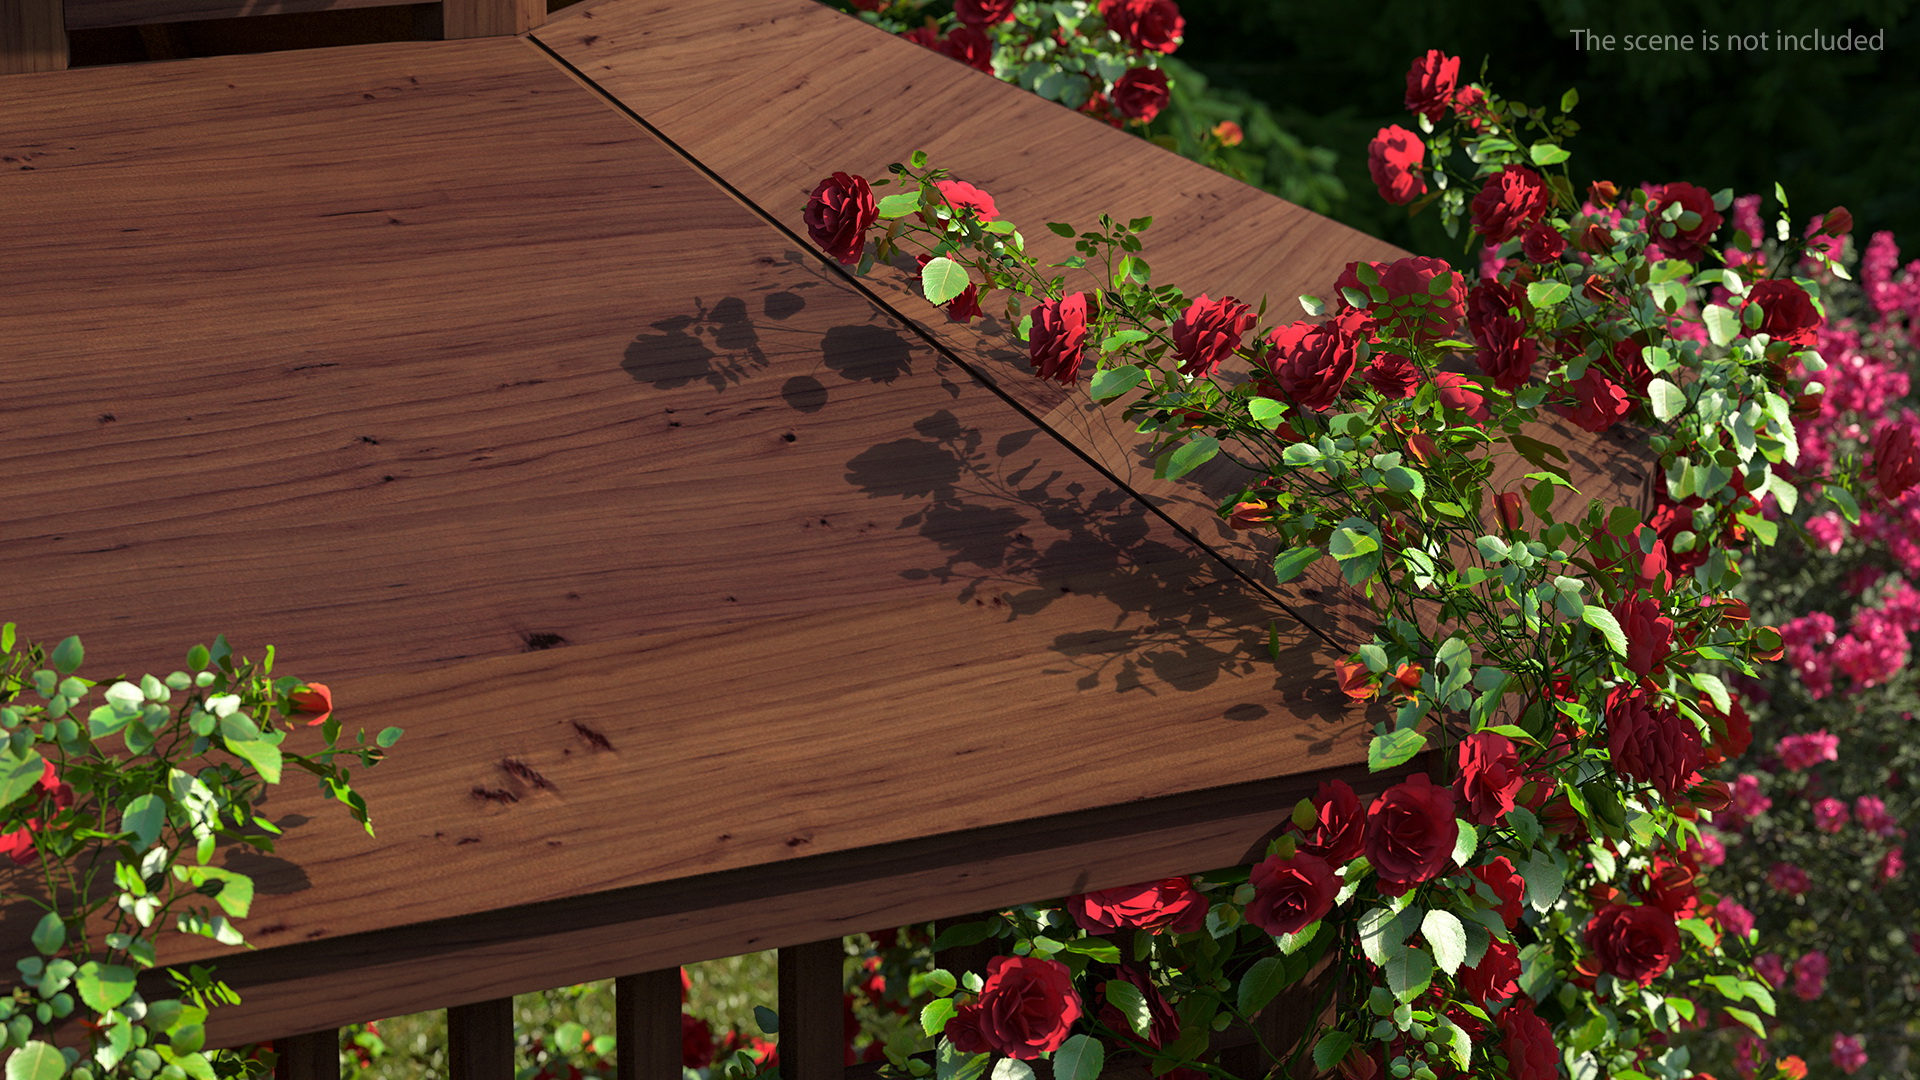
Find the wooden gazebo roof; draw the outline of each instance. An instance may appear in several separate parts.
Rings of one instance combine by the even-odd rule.
[[[854,283],[795,233],[807,190],[836,168],[875,175],[916,148],[988,190],[1045,254],[1044,221],[1152,214],[1148,253],[1157,279],[1283,303],[1325,287],[1348,260],[1394,258],[1392,248],[804,0],[610,0],[578,5],[530,35],[205,59],[0,77],[15,164],[0,174],[0,225],[9,241],[0,329],[3,615],[37,640],[83,635],[91,675],[173,671],[187,647],[224,631],[245,656],[278,646],[278,670],[330,684],[349,727],[408,729],[390,761],[360,778],[380,834],[371,840],[296,779],[268,807],[288,831],[277,858],[233,857],[260,885],[246,955],[197,939],[171,942],[169,963],[214,956],[246,1004],[214,1013],[214,1038],[231,1043],[938,917],[1245,861],[1320,778],[1364,782],[1365,717],[1333,690],[1329,663],[1364,636],[1364,620],[1332,576],[1273,587],[1260,548],[1225,530],[1212,508],[1236,481],[1221,471],[1160,483],[1118,415],[1035,379],[1001,324],[951,325],[894,278]],[[1640,482],[1600,441],[1575,432],[1583,473],[1625,492]]]

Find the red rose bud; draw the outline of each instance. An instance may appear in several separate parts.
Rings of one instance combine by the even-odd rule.
[[[1727,808],[1731,803],[1731,791],[1723,781],[1711,780],[1699,785],[1688,793],[1688,797],[1698,809],[1711,813],[1717,813]]]
[[[1429,121],[1437,123],[1452,105],[1461,63],[1459,57],[1450,57],[1437,50],[1429,50],[1425,56],[1415,60],[1409,70],[1406,79],[1405,106],[1410,113],[1426,116]]]
[[[325,683],[308,683],[290,696],[290,700],[300,715],[308,715],[307,726],[316,726],[329,719],[333,706],[330,689]]]
[[[1472,868],[1471,873],[1490,888],[1496,897],[1495,910],[1506,926],[1511,929],[1521,917],[1524,892],[1524,879],[1506,856],[1498,856],[1485,865]]]
[[[1897,500],[1920,481],[1920,423],[1910,414],[1896,421],[1883,421],[1874,433],[1872,451],[1875,477],[1881,493],[1889,501]]]
[[[1557,403],[1555,409],[1584,430],[1597,433],[1607,431],[1631,413],[1634,404],[1624,388],[1604,376],[1597,366],[1589,366],[1581,378],[1567,385],[1564,391],[1573,397],[1573,404]]]
[[[1755,630],[1750,657],[1753,662],[1769,662],[1781,660],[1784,653],[1784,640],[1778,628],[1763,625]]]
[[[1395,205],[1404,205],[1427,193],[1427,184],[1420,172],[1425,153],[1425,144],[1418,135],[1395,124],[1380,129],[1368,147],[1368,167],[1370,175],[1384,200]]]
[[[1085,294],[1076,292],[1059,301],[1048,301],[1035,308],[1029,338],[1030,363],[1039,377],[1058,381],[1065,385],[1074,385],[1083,362],[1088,329],[1088,306]]]
[[[1590,183],[1587,200],[1598,207],[1611,208],[1619,197],[1619,190],[1613,182],[1604,180]]]
[[[1231,528],[1238,530],[1250,530],[1264,527],[1271,517],[1271,510],[1267,503],[1259,501],[1237,503],[1230,512],[1229,523]]]
[[[1191,932],[1203,926],[1209,905],[1205,896],[1194,889],[1186,877],[1177,877],[1069,896],[1063,906],[1081,928],[1090,934],[1103,935],[1123,929],[1139,929],[1154,934],[1170,931],[1176,933]]]
[[[1129,70],[1115,82],[1112,95],[1115,107],[1126,117],[1145,123],[1153,121],[1170,100],[1167,76],[1162,70],[1147,68],[1135,68]]]
[[[865,243],[865,232],[878,218],[877,202],[867,181],[859,176],[837,171],[815,188],[803,213],[803,220],[813,241],[830,256],[847,266],[859,262]]]
[[[1434,382],[1439,388],[1439,399],[1446,408],[1464,411],[1476,424],[1485,425],[1491,421],[1491,414],[1485,403],[1485,398],[1472,381],[1465,376],[1443,371],[1434,376]]]
[[[1596,255],[1604,254],[1610,251],[1615,243],[1611,230],[1597,223],[1588,223],[1581,232],[1576,244],[1579,250]]]
[[[1547,832],[1557,836],[1567,836],[1582,842],[1587,836],[1584,820],[1563,793],[1546,803],[1536,815]]]
[[[1362,702],[1370,700],[1377,696],[1377,688],[1372,685],[1372,675],[1365,663],[1357,660],[1335,660],[1335,666],[1342,692],[1354,702]]]
[[[1850,213],[1844,206],[1836,206],[1820,218],[1818,234],[1836,237],[1844,237],[1852,231],[1854,223]]]
[[[1611,611],[1627,638],[1626,666],[1638,676],[1649,676],[1664,663],[1671,654],[1675,628],[1674,620],[1662,613],[1660,602],[1653,598],[1643,598],[1637,593],[1622,599],[1613,606]]]
[[[1495,940],[1490,943],[1480,963],[1472,967],[1462,967],[1455,976],[1457,988],[1470,1000],[1481,1004],[1512,998],[1518,991],[1518,982],[1521,972],[1518,956],[1518,949],[1514,944]]]
[[[947,179],[935,181],[935,186],[945,201],[956,213],[964,209],[971,209],[982,223],[997,220],[997,207],[992,197],[984,190],[964,181]]]
[[[1365,826],[1365,816],[1357,796],[1343,780],[1321,781],[1311,804],[1314,814],[1298,842],[1298,851],[1319,856],[1334,865],[1341,865],[1358,856],[1362,851]]]
[[[1482,371],[1502,390],[1516,390],[1530,380],[1538,355],[1538,344],[1528,335],[1526,325],[1517,318],[1502,316],[1492,318],[1476,331],[1479,346],[1475,359]]]
[[[1510,531],[1522,528],[1522,495],[1518,492],[1503,492],[1496,496],[1496,510],[1503,528]]]
[[[1598,304],[1609,304],[1615,302],[1615,297],[1608,287],[1604,278],[1598,274],[1593,274],[1588,276],[1582,286],[1582,293],[1590,300]]]
[[[1240,346],[1242,338],[1255,324],[1257,318],[1249,306],[1230,296],[1212,299],[1202,292],[1170,328],[1179,368],[1184,374],[1200,377],[1211,376],[1225,359],[1233,355]]]
[[[1394,693],[1397,699],[1405,699],[1413,697],[1419,688],[1423,673],[1422,666],[1402,662],[1390,675],[1389,679],[1395,686]]]
[[[1565,239],[1557,229],[1543,221],[1537,223],[1524,234],[1522,242],[1522,252],[1528,260],[1538,263],[1548,263],[1558,261],[1567,247]]]
[[[1244,139],[1244,133],[1240,125],[1230,120],[1222,120],[1212,130],[1213,136],[1221,142],[1223,146],[1231,147],[1240,145]]]
[[[1538,174],[1523,166],[1509,164],[1501,173],[1491,176],[1471,204],[1471,216],[1474,230],[1492,243],[1499,243],[1520,235],[1542,219],[1548,206],[1548,191]]]

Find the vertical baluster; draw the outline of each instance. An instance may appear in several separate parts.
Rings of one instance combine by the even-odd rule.
[[[68,43],[65,29],[63,0],[0,0],[0,44],[0,74],[63,70],[68,67]]]
[[[678,1080],[682,1076],[681,1007],[682,985],[678,967],[615,979],[615,1028],[618,1080]]]
[[[988,960],[1001,953],[1004,943],[998,939],[989,938],[978,943],[945,949],[935,954],[935,966],[948,971],[958,980],[964,972],[974,972],[984,977]],[[942,920],[935,924],[936,941],[940,932],[951,926],[992,919],[996,913],[992,911]]]
[[[844,1069],[844,949],[840,938],[779,949],[778,955],[780,1029],[778,1039],[781,1074],[788,1080],[839,1080]]]
[[[451,1080],[514,1080],[513,999],[508,997],[448,1009],[448,1037]]]
[[[547,9],[545,0],[443,0],[442,14],[444,37],[448,40],[473,37],[517,35],[544,24]]]
[[[287,1037],[273,1040],[279,1055],[275,1070],[275,1080],[340,1080],[339,1033],[336,1029]]]

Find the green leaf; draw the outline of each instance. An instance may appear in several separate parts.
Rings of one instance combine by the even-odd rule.
[[[1432,960],[1426,952],[1418,948],[1406,948],[1390,954],[1383,967],[1387,976],[1389,989],[1399,1001],[1409,1001],[1424,991],[1430,983],[1434,968]]]
[[[1275,558],[1274,569],[1276,581],[1282,583],[1293,580],[1320,557],[1322,551],[1316,547],[1292,548]]]
[[[36,752],[28,751],[24,757],[17,759],[5,754],[0,754],[0,807],[9,806],[27,794],[44,777],[46,761]]]
[[[962,948],[983,942],[993,936],[993,921],[983,920],[956,924],[943,927],[937,936],[933,946],[933,951],[938,952],[953,948]]]
[[[780,1029],[778,1014],[773,1010],[761,1005],[754,1005],[753,1010],[756,1023],[764,1035],[776,1035]]]
[[[1564,874],[1557,862],[1545,852],[1535,850],[1530,857],[1518,867],[1525,883],[1528,903],[1537,911],[1545,911],[1559,899],[1564,889]]]
[[[1146,340],[1149,336],[1146,332],[1135,329],[1128,329],[1119,331],[1106,337],[1101,343],[1101,351],[1106,352],[1112,352],[1127,345]]]
[[[41,917],[31,935],[31,940],[37,951],[46,955],[51,955],[58,951],[66,943],[66,930],[64,922],[58,913],[49,911]]]
[[[1534,165],[1544,167],[1560,163],[1569,159],[1570,153],[1560,145],[1549,143],[1536,143],[1529,150],[1530,157]]]
[[[1145,1037],[1151,1027],[1151,1014],[1146,999],[1137,986],[1124,979],[1114,978],[1106,981],[1104,985],[1104,996],[1127,1020],[1135,1034]]]
[[[78,636],[68,636],[53,651],[50,658],[53,665],[61,675],[70,675],[79,668],[84,661],[84,650]]]
[[[1507,814],[1506,823],[1513,831],[1518,842],[1523,847],[1530,847],[1542,834],[1542,828],[1533,812],[1524,807],[1517,806]]]
[[[1696,918],[1676,920],[1676,926],[1693,936],[1703,947],[1711,949],[1714,944],[1715,935],[1711,926],[1704,920]]]
[[[1679,387],[1663,378],[1655,378],[1649,383],[1648,390],[1656,417],[1663,421],[1671,420],[1685,409],[1687,403],[1685,392]]]
[[[262,740],[226,741],[227,750],[251,763],[263,780],[270,784],[280,784],[283,762],[281,752],[277,746]]]
[[[1249,414],[1253,420],[1267,430],[1275,430],[1285,412],[1284,404],[1273,399],[1257,396],[1248,399],[1246,404]]]
[[[14,623],[9,622],[0,627],[0,653],[11,652],[16,639],[16,627]]]
[[[127,1001],[134,991],[136,973],[133,968],[89,961],[80,967],[74,978],[76,989],[82,1001],[97,1012],[104,1013]]]
[[[1054,1080],[1095,1080],[1100,1074],[1104,1065],[1104,1049],[1098,1041],[1085,1034],[1071,1036],[1055,1053],[1052,1060]]]
[[[1267,956],[1257,961],[1241,979],[1237,992],[1236,1007],[1242,1017],[1251,1017],[1267,1005],[1287,983],[1285,963],[1280,957]]]
[[[1461,1070],[1466,1070],[1470,1059],[1472,1044],[1471,1038],[1464,1028],[1449,1017],[1442,1016],[1439,1028],[1449,1049],[1450,1055],[1456,1067]],[[1615,1073],[1616,1078],[1621,1074]]]
[[[1323,456],[1318,448],[1308,443],[1302,442],[1288,445],[1283,452],[1282,459],[1286,465],[1297,467],[1309,465],[1321,461]]]
[[[957,1005],[951,997],[937,997],[921,1009],[920,1023],[927,1036],[931,1037],[939,1035],[957,1011]]]
[[[165,823],[166,813],[164,802],[152,794],[142,794],[129,802],[122,812],[122,831],[135,833],[137,840],[134,850],[138,853],[144,853],[156,842]]]
[[[877,202],[878,217],[883,220],[896,219],[917,212],[921,206],[921,197],[918,189],[910,191],[905,191],[884,197]]]
[[[390,748],[396,744],[404,734],[403,728],[391,726],[381,730],[376,739],[377,745],[383,748]]]
[[[1610,648],[1615,654],[1624,657],[1627,651],[1627,645],[1624,633],[1612,613],[1604,608],[1596,606],[1585,606],[1581,612],[1582,621],[1601,632]]]
[[[1057,235],[1067,238],[1072,238],[1076,235],[1076,231],[1071,225],[1057,222],[1048,222],[1045,226]]]
[[[971,283],[965,268],[952,259],[942,256],[931,259],[921,270],[923,294],[929,303],[939,306],[947,303],[962,294]]]
[[[1404,466],[1394,466],[1384,470],[1383,477],[1386,488],[1396,492],[1410,494],[1416,500],[1424,499],[1425,490],[1424,477],[1420,472]]]
[[[196,672],[205,668],[210,663],[210,654],[205,646],[197,644],[189,650],[187,657],[188,666]]]
[[[1121,958],[1119,947],[1105,937],[1089,936],[1070,940],[1063,943],[1063,951],[1085,955],[1097,961],[1105,963],[1119,963]]]
[[[1860,512],[1858,505],[1851,493],[1835,484],[1826,484],[1823,489],[1823,493],[1835,505],[1850,524],[1858,524]]]
[[[1455,864],[1465,868],[1479,844],[1479,831],[1472,823],[1457,819],[1458,834],[1452,855]],[[1440,955],[1436,950],[1436,960]]]
[[[1190,439],[1163,458],[1160,479],[1175,479],[1185,475],[1214,457],[1219,452],[1220,440],[1209,436]]]
[[[1353,1038],[1349,1033],[1337,1029],[1328,1032],[1320,1038],[1313,1050],[1313,1060],[1317,1071],[1321,1073],[1331,1073],[1347,1055],[1353,1043]]]
[[[1723,681],[1716,676],[1701,672],[1688,673],[1690,681],[1699,689],[1708,695],[1717,710],[1724,714],[1731,712],[1731,702],[1730,695]]]
[[[1447,911],[1435,909],[1427,911],[1421,926],[1421,932],[1432,951],[1434,962],[1449,976],[1456,973],[1465,959],[1466,945],[1465,930],[1458,917]]]
[[[1373,737],[1369,744],[1368,761],[1370,772],[1381,772],[1405,763],[1426,747],[1427,736],[1408,728]]]
[[[1136,364],[1100,370],[1089,383],[1089,394],[1095,401],[1106,401],[1119,396],[1139,385],[1146,375],[1145,370]]]
[[[1527,287],[1527,297],[1530,304],[1537,308],[1551,308],[1566,300],[1571,294],[1571,287],[1563,282],[1553,281],[1531,282]]]
[[[9,1056],[6,1065],[6,1080],[58,1080],[66,1074],[66,1062],[60,1051],[53,1046],[36,1040],[28,1042]]]
[[[1035,1080],[1035,1072],[1026,1062],[1015,1058],[1002,1058],[994,1064],[990,1080]]]
[[[1560,104],[1560,110],[1564,113],[1572,111],[1576,106],[1579,100],[1578,90],[1570,87],[1563,95]]]
[[[1733,1006],[1727,1006],[1724,1011],[1730,1016],[1751,1030],[1759,1037],[1765,1038],[1767,1034],[1763,1023],[1760,1018],[1751,1011]]]
[[[1323,299],[1317,296],[1303,294],[1298,297],[1298,301],[1302,307],[1306,315],[1310,317],[1316,317],[1324,313],[1325,307]]]
[[[966,1054],[953,1046],[950,1040],[941,1038],[936,1058],[936,1080],[977,1080],[985,1075],[987,1063],[992,1055],[988,1053]]]
[[[1720,304],[1707,304],[1702,312],[1702,318],[1707,328],[1710,342],[1715,346],[1724,348],[1740,335],[1740,317],[1730,309]]]

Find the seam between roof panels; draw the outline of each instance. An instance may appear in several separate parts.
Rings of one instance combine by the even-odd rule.
[[[1063,435],[930,333],[918,321],[899,310],[789,227],[649,122],[537,37],[540,27],[522,36],[556,63],[761,220],[795,243],[799,250],[820,261],[878,309],[901,321],[924,345],[944,357],[1096,471],[1148,509],[1191,544],[1259,594],[1268,598],[1294,621],[1331,648],[1344,653],[1349,649],[1309,620],[1301,617],[1287,601],[1237,566]]]

